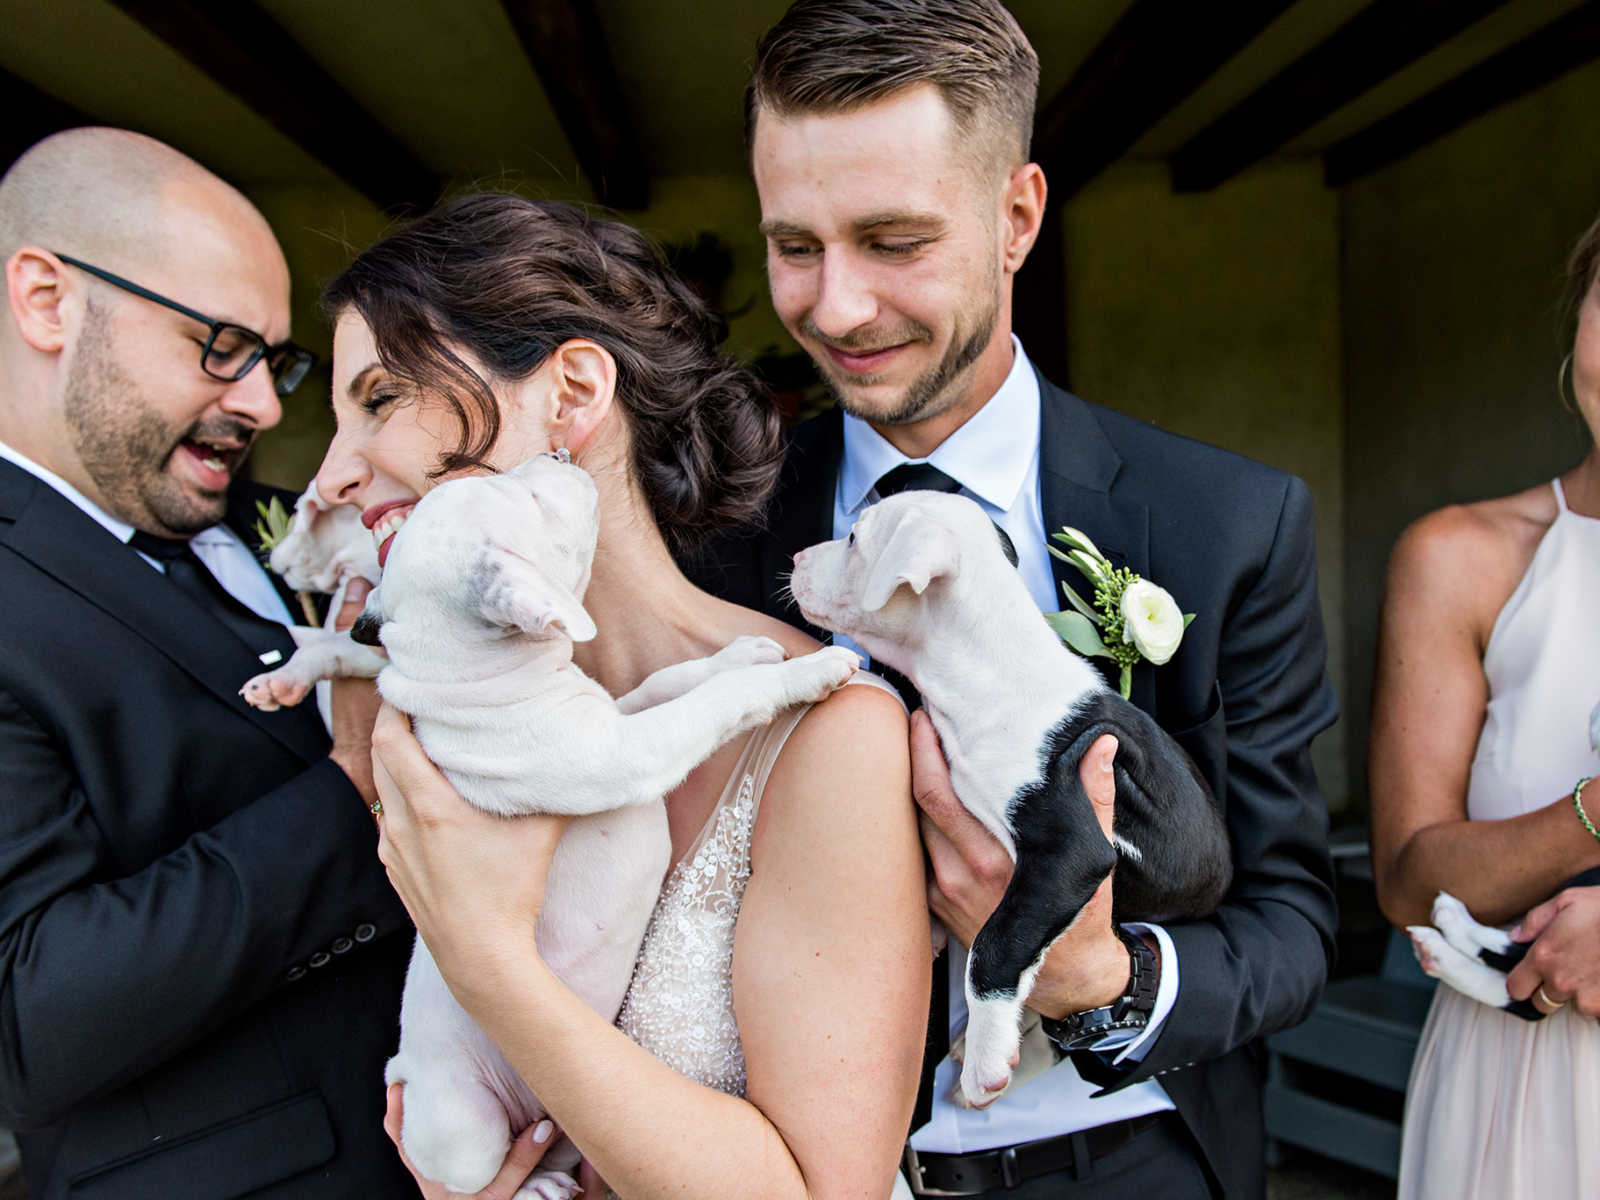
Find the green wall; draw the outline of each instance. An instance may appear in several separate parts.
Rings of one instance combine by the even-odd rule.
[[[1211,194],[1174,196],[1162,164],[1116,168],[1070,201],[1064,214],[1071,386],[1081,395],[1183,434],[1218,444],[1304,478],[1316,508],[1320,584],[1334,686],[1343,696],[1343,487],[1344,423],[1340,378],[1337,207],[1315,160],[1290,160],[1249,171]],[[1319,739],[1313,750],[1323,790],[1334,810],[1345,805],[1344,720]]]
[[[1600,157],[1589,140],[1600,83],[1600,65],[1595,63],[1479,119],[1389,168],[1340,190],[1346,434],[1344,469],[1347,722],[1352,730],[1366,730],[1377,622],[1387,556],[1399,532],[1416,517],[1443,505],[1508,493],[1563,472],[1581,457],[1589,443],[1583,427],[1558,401],[1555,376],[1565,352],[1557,321],[1564,265],[1570,245],[1600,210]],[[1349,739],[1350,775],[1364,806],[1365,734]]]

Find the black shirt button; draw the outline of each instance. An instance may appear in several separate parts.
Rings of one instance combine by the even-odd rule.
[[[357,926],[354,932],[355,941],[359,943],[365,943],[375,938],[376,930],[373,924],[365,922]]]
[[[307,973],[305,965],[300,964],[295,964],[287,971],[287,979],[291,982],[296,982],[303,978]]]
[[[324,966],[331,961],[331,955],[325,951],[317,951],[310,956],[308,960],[310,967],[315,968],[319,968]]]
[[[331,949],[335,955],[342,955],[349,952],[352,949],[354,944],[351,938],[342,936],[335,939],[331,945]]]

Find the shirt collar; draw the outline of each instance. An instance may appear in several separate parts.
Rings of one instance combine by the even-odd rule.
[[[925,461],[939,468],[984,502],[1003,512],[1010,509],[1029,480],[1038,445],[1040,426],[1040,397],[1038,378],[1014,333],[1011,337],[1014,354],[1012,368],[999,389],[977,412],[942,442]],[[843,414],[844,454],[839,476],[839,497],[847,514],[863,507],[877,480],[888,471],[909,460],[861,418]]]
[[[135,527],[107,513],[65,480],[12,447],[0,441],[0,457],[33,475],[51,487],[103,527],[125,545],[135,531]],[[226,525],[219,524],[197,533],[190,541],[195,545],[225,545],[239,540]]]
[[[110,515],[62,478],[4,443],[0,441],[0,457],[33,475],[51,487],[106,529],[121,542],[126,543],[134,531],[134,527]]]

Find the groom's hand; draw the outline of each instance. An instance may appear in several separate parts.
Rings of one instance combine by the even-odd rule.
[[[913,795],[920,810],[920,829],[931,867],[928,891],[929,908],[957,940],[967,947],[1003,897],[1013,871],[1013,862],[1002,845],[962,806],[951,787],[948,766],[931,719],[920,709],[911,717],[910,744]],[[1129,955],[1112,927],[1112,879],[1108,876],[1069,931],[1054,944],[1028,998],[1029,1006],[1052,1019],[1114,1002],[1126,988],[1129,977]],[[1108,733],[1094,742],[1080,764],[1080,776],[1105,836],[1110,837],[1114,812],[1115,785],[1112,767],[1117,740]]]

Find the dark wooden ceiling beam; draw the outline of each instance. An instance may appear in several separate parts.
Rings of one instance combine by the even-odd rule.
[[[643,154],[625,106],[602,25],[591,0],[502,0],[502,5],[543,88],[581,168],[602,204],[619,209],[643,209],[649,204],[649,177]]]
[[[66,128],[95,123],[90,117],[74,107],[44,92],[31,83],[0,69],[0,111],[5,113],[5,121],[0,124],[0,172],[6,171],[20,154],[42,138]]]
[[[1600,0],[1591,0],[1391,115],[1329,147],[1324,156],[1324,176],[1329,186],[1338,186],[1382,168],[1501,105],[1516,99],[1600,57]]]
[[[1066,199],[1099,174],[1292,4],[1294,0],[1232,0],[1225,4],[1173,3],[1169,0],[1135,0],[1066,84],[1041,110],[1035,125],[1034,157],[1046,170],[1053,199]]]
[[[1172,156],[1172,184],[1178,192],[1204,191],[1216,187],[1503,4],[1506,0],[1376,0],[1316,47],[1187,142]]]
[[[438,197],[443,183],[330,76],[276,22],[249,0],[206,3],[201,0],[112,0],[117,6],[385,211],[428,205]]]

